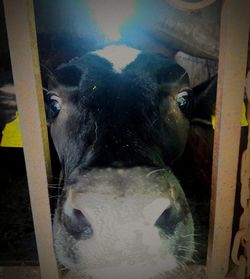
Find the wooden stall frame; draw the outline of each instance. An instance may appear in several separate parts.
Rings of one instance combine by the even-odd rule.
[[[241,122],[242,106],[245,87],[249,35],[250,13],[250,1],[240,0],[224,0],[222,7],[220,34],[219,61],[216,112],[216,123],[214,141],[213,168],[212,173],[212,187],[209,234],[207,263],[208,277],[214,279],[225,278],[228,272],[231,248],[235,195],[236,188],[240,138],[241,130]]]
[[[208,277],[212,279],[219,279],[226,278],[229,266],[231,240],[232,236],[232,224],[234,204],[240,135],[240,123],[245,81],[248,43],[249,35],[250,1],[240,0],[224,0],[222,8],[220,43],[219,68],[218,89],[217,87],[216,121],[214,149],[211,205],[210,220],[209,243],[207,262]],[[30,196],[42,279],[59,279],[57,265],[53,249],[53,241],[48,196],[46,169],[49,169],[48,144],[38,57],[33,4],[32,0],[4,0],[6,20],[11,58],[21,125]]]
[[[41,277],[44,279],[58,279],[57,263],[53,249],[53,244],[51,218],[48,193],[47,171],[50,175],[50,163],[48,139],[41,80],[38,54],[34,12],[33,4],[33,0],[4,0],[4,5],[8,37],[12,68],[20,120],[26,168],[33,219],[40,267]]]

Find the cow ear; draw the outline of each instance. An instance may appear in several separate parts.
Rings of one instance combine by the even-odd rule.
[[[215,113],[216,98],[217,84],[217,75],[210,79],[200,84],[193,88],[193,102],[192,119],[192,123],[199,123],[207,125],[212,125],[211,121],[212,117]]]

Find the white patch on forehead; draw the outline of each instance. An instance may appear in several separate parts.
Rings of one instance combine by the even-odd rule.
[[[136,49],[131,48],[124,45],[112,45],[114,46],[109,46],[103,49],[93,52],[93,54],[95,54],[109,61],[113,66],[114,71],[121,73],[124,68],[135,60],[140,53],[140,51]]]

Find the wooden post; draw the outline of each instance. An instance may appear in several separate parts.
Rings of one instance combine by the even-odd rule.
[[[12,67],[21,127],[24,151],[28,182],[37,246],[39,258],[41,275],[42,279],[58,279],[58,273],[56,260],[53,249],[52,232],[48,193],[46,169],[50,170],[49,150],[46,123],[43,100],[37,45],[33,4],[32,0],[4,0],[5,13]]]
[[[222,7],[220,38],[219,67],[219,71],[217,93],[216,116],[213,163],[212,186],[210,221],[209,242],[207,262],[208,277],[212,279],[218,279],[225,278],[228,270],[230,255],[230,249],[232,233],[232,223],[234,211],[234,206],[239,149],[241,125],[241,116],[246,74],[249,32],[250,14],[250,1],[240,0],[224,0]]]

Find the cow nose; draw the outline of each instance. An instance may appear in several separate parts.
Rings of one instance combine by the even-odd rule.
[[[74,207],[71,201],[71,197],[68,197],[63,207],[62,217],[62,221],[64,226],[69,234],[73,236],[74,238],[78,240],[82,239],[85,240],[91,238],[93,235],[93,229],[90,223],[84,214],[79,210],[75,208]]]
[[[185,222],[186,219],[187,221],[189,214],[190,214],[189,209],[185,202],[183,202],[181,207],[179,209],[175,206],[173,206],[173,205],[164,210],[160,216],[158,218],[155,223],[155,226],[168,233],[169,234],[173,234],[175,231],[177,227],[180,222]]]
[[[88,239],[92,237],[93,235],[93,230],[91,225],[88,221],[86,217],[84,216],[80,210],[74,209],[73,209],[70,215],[68,215],[64,213],[63,218],[63,223],[65,227],[69,234],[73,236],[76,239]]]

